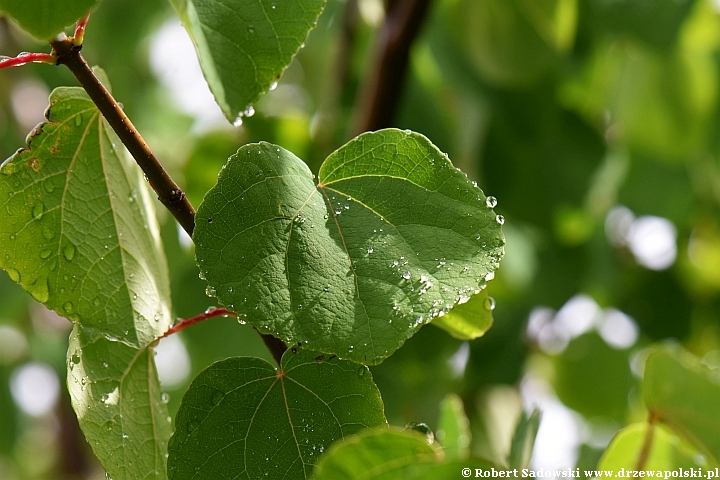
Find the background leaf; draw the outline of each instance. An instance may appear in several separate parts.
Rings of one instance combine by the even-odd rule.
[[[309,32],[314,26],[327,0],[225,0],[221,1],[201,0],[171,0],[195,44],[203,71],[210,88],[227,119],[232,122],[241,115],[278,80],[304,42]]]
[[[697,359],[682,351],[674,351],[666,348],[657,350],[649,356],[646,363],[643,390],[644,397],[648,409],[677,433],[708,454],[715,463],[720,463],[720,397],[720,377],[716,371],[712,371],[701,364]]]
[[[523,469],[528,468],[532,455],[534,446],[541,420],[541,411],[535,408],[529,416],[523,411],[512,439],[510,453],[508,460],[508,466],[511,468]]]
[[[81,88],[60,88],[51,93],[48,122],[40,125],[30,136],[27,149],[20,150],[0,168],[0,195],[4,200],[0,208],[0,265],[37,300],[76,322],[68,352],[68,386],[83,432],[110,475],[117,479],[144,478],[161,478],[165,475],[164,457],[170,430],[149,346],[170,325],[169,280],[151,200],[139,170]]]
[[[176,421],[176,431],[170,442],[169,478],[175,479],[232,477],[248,479],[267,478],[309,479],[317,457],[335,441],[362,429],[386,424],[379,392],[367,367],[324,356],[318,352],[294,348],[284,353],[280,371],[264,360],[247,357],[230,358],[213,364],[196,377],[183,399]]]
[[[643,470],[657,470],[685,468],[698,468],[702,464],[696,461],[699,452],[667,429],[661,425],[654,425],[651,445]],[[637,468],[640,455],[645,442],[648,424],[632,424],[619,431],[615,436],[600,460],[597,467],[600,470],[610,470],[616,472],[623,468],[627,471]]]
[[[67,26],[74,23],[83,16],[96,4],[98,0],[35,0],[31,1],[15,0],[0,0],[0,10],[5,11],[18,22],[23,29],[40,39],[47,40],[59,33]]]
[[[492,468],[490,463],[476,459],[470,459],[444,462],[444,456],[441,449],[427,443],[426,437],[411,431],[399,431],[391,428],[386,430],[368,431],[349,437],[334,446],[319,460],[313,480],[347,480],[371,478],[375,480],[392,480],[400,478],[407,480],[433,479],[438,480],[460,479],[463,468],[472,468],[473,475],[476,468]]]
[[[294,155],[278,147],[264,143],[244,146],[230,160],[199,209],[194,237],[198,265],[210,285],[209,293],[265,332],[269,332],[288,342],[309,342],[311,348],[358,362],[378,364],[424,324],[481,291],[503,255],[504,238],[494,212],[487,206],[484,194],[450,163],[446,157],[422,135],[391,129],[361,135],[329,156],[321,168],[317,186],[307,166]]]
[[[443,400],[440,405],[440,415],[438,421],[438,427],[436,431],[436,438],[443,447],[447,459],[465,459],[469,456],[469,451],[468,447],[471,439],[471,433],[469,427],[469,423],[464,411],[464,407],[461,398],[455,394],[448,394]]]

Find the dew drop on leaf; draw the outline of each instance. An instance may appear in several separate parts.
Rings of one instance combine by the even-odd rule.
[[[68,262],[73,260],[72,259],[74,258],[76,251],[76,247],[72,244],[67,244],[63,249],[63,255]]]
[[[496,215],[496,222],[500,225],[504,225],[505,221],[504,217],[501,215]]]
[[[491,208],[495,208],[497,205],[497,199],[493,196],[488,196],[486,199],[486,203],[487,207]]]
[[[493,297],[488,296],[486,300],[485,301],[485,308],[490,311],[494,310],[496,305],[496,303]]]
[[[38,202],[33,206],[32,213],[32,217],[36,219],[41,219],[44,212],[44,206],[42,202]]]

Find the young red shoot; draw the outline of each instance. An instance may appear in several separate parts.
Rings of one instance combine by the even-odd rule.
[[[22,53],[14,57],[0,57],[0,69],[25,65],[31,63],[43,63],[53,65],[55,65],[57,60],[54,54],[40,53]]]
[[[85,31],[90,15],[90,11],[84,17],[78,20],[74,34],[73,39],[73,45],[77,46],[81,46],[83,43]]]

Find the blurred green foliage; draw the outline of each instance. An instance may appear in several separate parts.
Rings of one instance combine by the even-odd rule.
[[[428,325],[384,363],[372,369],[392,425],[423,421],[436,430],[441,400],[451,391],[462,397],[472,433],[471,454],[491,454],[510,447],[496,444],[504,431],[513,432],[521,408],[497,393],[501,386],[521,387],[525,399],[533,398],[526,387],[540,382],[556,395],[590,434],[578,437],[574,462],[591,469],[617,429],[648,418],[638,388],[647,346],[663,339],[682,345],[712,369],[720,368],[720,119],[720,7],[712,0],[435,0],[423,32],[412,49],[409,73],[394,126],[421,131],[500,204],[495,209],[506,217],[507,253],[497,277],[488,287],[497,304],[492,328],[482,338],[466,343]],[[115,96],[197,207],[228,156],[246,142],[273,141],[306,160],[315,173],[325,156],[346,141],[356,94],[367,72],[382,16],[380,0],[358,0],[352,40],[349,44],[346,11],[355,0],[330,0],[315,29],[276,89],[257,102],[255,115],[238,128],[217,123],[205,128],[175,98],[151,67],[153,48],[168,21],[179,23],[167,1],[102,0],[89,23],[83,52],[89,62],[107,70]],[[49,413],[35,418],[19,409],[10,392],[10,380],[27,361],[46,361],[63,380],[69,323],[48,313],[2,273],[0,282],[0,334],[0,479],[104,479],[102,470],[73,426],[61,421],[70,407],[64,399]],[[50,89],[76,83],[66,69],[32,65],[0,73],[0,159],[22,147],[31,122],[39,122]],[[172,416],[190,380],[211,362],[233,355],[270,357],[252,328],[220,317],[180,333],[190,357],[190,375],[168,388]],[[169,261],[175,316],[191,317],[211,306],[188,245],[182,242],[172,218],[158,208]],[[642,257],[642,239],[652,247],[666,237],[641,236],[639,219],[666,218],[674,228],[670,263],[653,270]],[[0,52],[7,55],[48,49],[5,19],[0,20]],[[610,308],[628,315],[638,328],[637,340],[613,345],[608,339],[628,325],[611,322]],[[572,313],[568,324],[561,322],[561,307],[578,294],[590,295],[598,308],[590,314]],[[171,61],[180,77],[195,54],[186,50]],[[630,427],[616,442],[640,442],[638,428]],[[572,330],[590,317],[600,332]],[[487,413],[501,411],[513,418],[506,422]]]

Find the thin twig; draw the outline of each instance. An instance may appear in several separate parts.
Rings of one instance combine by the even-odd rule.
[[[50,42],[57,56],[57,63],[68,67],[129,151],[145,174],[151,186],[155,191],[160,201],[172,214],[190,236],[193,232],[195,211],[185,194],[169,175],[163,167],[125,113],[88,65],[80,53],[81,46],[76,46],[70,37]]]
[[[56,64],[57,59],[54,55],[45,53],[23,53],[15,57],[0,57],[0,69],[12,67],[21,66],[32,63],[43,63],[52,65]]]
[[[635,471],[643,471],[649,458],[652,446],[654,435],[654,428],[656,423],[659,418],[654,412],[649,412],[648,423],[644,441],[638,459],[635,469]]]
[[[358,134],[364,131],[375,130],[391,126],[398,106],[409,60],[410,47],[419,33],[430,6],[432,0],[392,0],[386,2],[387,15],[381,33],[374,66],[356,101],[355,108],[357,113],[356,122],[353,133]]]
[[[70,37],[50,42],[58,64],[67,66],[88,94],[145,174],[148,181],[161,202],[176,219],[189,236],[193,236],[195,210],[185,194],[165,170],[125,113],[88,65],[80,53],[82,45],[76,45]],[[272,336],[258,332],[274,358],[280,363],[280,358],[287,348],[284,342]],[[183,328],[202,320],[196,320],[191,323],[184,324]],[[218,312],[214,316],[223,314]]]

